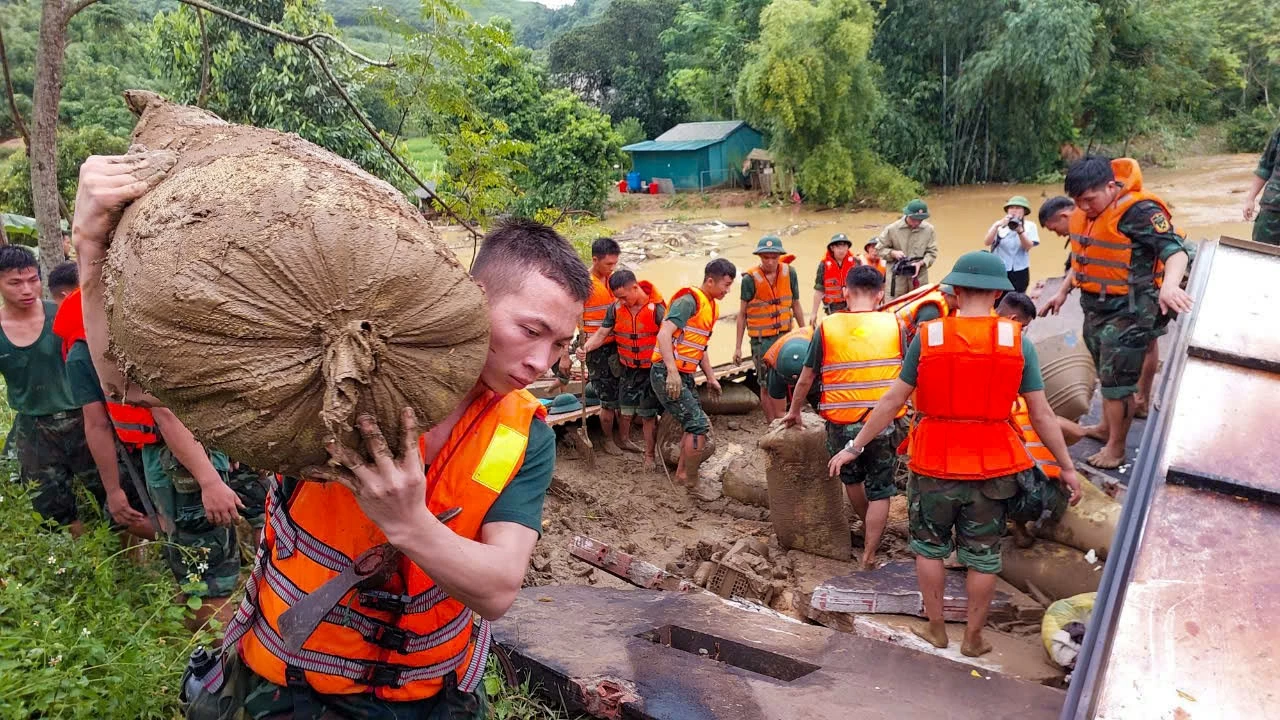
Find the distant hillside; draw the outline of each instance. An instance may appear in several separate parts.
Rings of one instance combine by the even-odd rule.
[[[518,42],[536,49],[545,47],[559,35],[573,27],[595,19],[602,13],[609,0],[578,0],[555,11],[530,0],[459,0],[462,6],[477,22],[484,22],[498,17],[510,19]],[[345,34],[358,40],[363,47],[367,43],[375,44],[386,39],[384,31],[373,26],[369,14],[370,1],[366,0],[325,0],[326,9],[333,15],[338,26],[344,29]],[[419,0],[380,0],[378,6],[411,25],[418,26],[421,6]]]

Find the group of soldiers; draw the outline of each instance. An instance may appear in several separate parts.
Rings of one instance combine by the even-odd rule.
[[[82,168],[74,223],[80,278],[60,306],[43,300],[38,268],[26,250],[0,247],[0,364],[17,417],[12,441],[40,512],[79,533],[71,480],[101,483],[100,498],[117,524],[143,537],[163,536],[196,551],[180,554],[179,580],[198,579],[210,598],[226,597],[239,569],[229,527],[236,517],[259,518],[260,539],[243,600],[229,619],[217,663],[193,668],[188,717],[485,717],[483,675],[492,621],[506,613],[518,592],[541,528],[542,505],[555,462],[555,434],[543,420],[547,410],[521,386],[568,356],[574,336],[602,405],[607,448],[642,452],[646,465],[655,465],[655,417],[665,411],[682,430],[677,482],[695,481],[712,429],[694,386],[700,370],[712,392],[719,391],[707,349],[738,269],[723,257],[707,263],[702,282],[665,298],[652,284],[616,267],[620,250],[612,240],[596,241],[588,269],[554,230],[526,220],[502,223],[486,236],[471,271],[488,296],[491,339],[484,369],[455,411],[424,433],[410,409],[402,413],[403,436],[388,442],[371,416],[357,419],[362,448],[326,443],[332,463],[304,471],[303,479],[258,475],[201,446],[159,401],[125,381],[107,355],[101,262],[122,208],[162,180],[168,166],[144,153],[89,160]],[[754,248],[760,263],[743,274],[736,348],[748,334],[768,417],[796,426],[808,401],[825,421],[831,479],[840,479],[865,527],[864,566],[873,566],[900,455],[907,458],[910,538],[929,623],[919,634],[939,648],[949,644],[942,618],[943,560],[952,554],[968,569],[969,616],[961,651],[974,657],[990,650],[981,633],[1000,564],[998,541],[1012,518],[1015,532],[1079,499],[1080,488],[1062,429],[1045,396],[1038,356],[1022,330],[1037,312],[1032,300],[1012,289],[1003,261],[988,251],[966,253],[938,285],[926,277],[938,251],[924,202],[917,201],[856,258],[847,236],[834,236],[815,276],[813,322],[805,324],[798,279],[779,237],[767,235]],[[1041,225],[1070,238],[1070,271],[1040,313],[1057,311],[1073,287],[1080,288],[1087,342],[1102,377],[1106,438],[1128,426],[1147,351],[1169,318],[1192,307],[1181,285],[1190,258],[1161,201],[1143,190],[1136,162],[1087,156],[1068,169],[1065,198],[1052,198],[1040,210]],[[644,447],[630,441],[635,417],[640,418]]]

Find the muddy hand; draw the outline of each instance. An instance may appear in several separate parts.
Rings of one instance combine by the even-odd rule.
[[[220,527],[232,526],[239,514],[239,510],[244,508],[243,503],[233,490],[223,482],[201,486],[201,497],[206,517],[213,524]]]
[[[667,395],[670,400],[679,400],[683,386],[682,380],[679,373],[668,374],[665,384],[665,388]]]
[[[1077,505],[1082,498],[1082,489],[1077,474],[1072,470],[1068,470],[1064,469],[1061,473],[1060,478],[1061,482],[1067,487],[1070,492],[1069,504],[1073,506]]]
[[[326,479],[333,479],[350,489],[365,515],[389,536],[396,536],[400,530],[420,528],[431,519],[426,507],[426,484],[423,463],[417,447],[419,432],[415,414],[411,408],[404,408],[401,417],[403,432],[400,441],[401,458],[395,459],[375,419],[368,415],[359,416],[357,424],[367,455],[373,462],[367,462],[361,454],[331,438],[325,446],[333,460],[350,471],[354,478],[344,474],[337,474],[307,473]]]
[[[171,151],[139,151],[133,154],[121,156],[91,156],[81,165],[72,227],[75,243],[106,247],[124,207],[157,185],[176,162],[177,156]]]
[[[828,467],[829,471],[829,476],[833,478],[839,477],[843,466],[855,459],[854,455],[844,450],[842,450],[830,459]]]

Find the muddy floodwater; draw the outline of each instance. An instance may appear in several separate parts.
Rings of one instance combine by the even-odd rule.
[[[751,253],[758,239],[765,234],[780,235],[787,251],[795,255],[805,313],[811,310],[815,269],[832,234],[843,232],[854,242],[855,250],[900,215],[876,210],[816,210],[806,206],[744,207],[740,203],[704,206],[698,195],[688,195],[680,206],[664,207],[672,197],[635,197],[633,208],[611,212],[603,223],[619,235],[659,221],[749,223],[748,227],[730,227],[704,232],[702,241],[671,249],[665,257],[638,260],[624,254],[623,265],[635,271],[640,278],[652,280],[667,298],[680,287],[700,283],[703,265],[712,257],[727,257],[742,271],[755,263]],[[1250,238],[1251,225],[1242,220],[1240,206],[1258,159],[1254,154],[1189,157],[1178,168],[1154,168],[1144,171],[1145,188],[1161,196],[1170,206],[1174,226],[1193,240],[1230,236]],[[1033,221],[1043,200],[1063,192],[1061,185],[995,184],[932,189],[925,197],[939,238],[940,253],[930,277],[939,281],[959,255],[982,247],[986,230],[1003,215],[1002,205],[1011,195],[1025,195],[1033,205]],[[1066,255],[1063,239],[1041,228],[1040,245],[1031,251],[1031,281],[1060,275]],[[712,360],[717,364],[731,360],[734,323],[731,318],[719,324],[711,346]],[[738,312],[740,288],[736,282],[721,308],[722,315]],[[470,261],[471,244],[455,234],[450,240],[461,261]]]

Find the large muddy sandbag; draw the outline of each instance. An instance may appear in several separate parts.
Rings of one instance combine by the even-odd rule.
[[[1104,559],[1108,554],[1115,534],[1122,509],[1122,505],[1091,482],[1085,480],[1081,482],[1083,497],[1078,505],[1068,507],[1062,518],[1056,522],[1045,523],[1036,535],[1082,551],[1094,550],[1098,557]]]
[[[723,477],[723,494],[745,504],[761,507],[769,508],[768,479],[761,473],[756,465],[740,459],[729,466]]]
[[[1097,373],[1091,356],[1079,332],[1072,328],[1050,335],[1037,338],[1034,343],[1041,362],[1046,398],[1057,415],[1075,421],[1089,411],[1097,380]]]
[[[760,403],[758,394],[752,391],[744,385],[739,383],[725,382],[722,386],[722,393],[717,397],[704,385],[699,388],[699,398],[704,411],[709,415],[738,415],[747,414],[758,408]]]
[[[173,150],[178,160],[166,179],[126,210],[112,243],[105,268],[111,353],[128,377],[172,408],[200,439],[259,469],[289,472],[328,460],[323,444],[329,434],[355,445],[353,424],[358,414],[373,413],[388,439],[399,438],[399,410],[411,405],[424,427],[445,417],[477,379],[489,345],[485,296],[433,230],[395,189],[349,162],[294,135],[226,123],[204,110],[168,103],[152,93],[131,91],[125,97],[139,118],[132,140],[150,150]]]
[[[766,470],[770,516],[781,547],[801,550],[839,560],[848,560],[851,556],[851,538],[849,522],[844,509],[844,490],[839,480],[828,477],[829,456],[826,448],[824,424],[816,415],[802,413],[803,427],[787,428],[777,421],[759,442],[766,455]]]
[[[1014,542],[1003,542],[1001,577],[1022,591],[1030,593],[1029,586],[1033,585],[1052,600],[1056,600],[1098,590],[1103,566],[1101,560],[1091,564],[1084,553],[1074,548],[1041,539],[1029,548],[1018,548]]]

